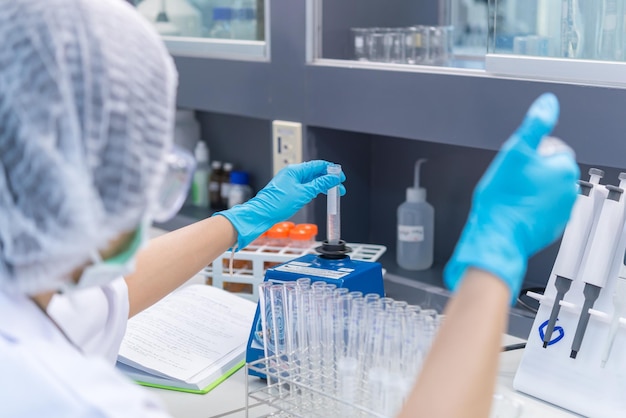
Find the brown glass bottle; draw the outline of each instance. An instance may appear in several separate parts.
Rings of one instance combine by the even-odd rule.
[[[230,189],[230,178],[231,172],[233,168],[233,164],[228,162],[224,162],[222,166],[222,171],[220,185],[220,204],[222,209],[227,209],[229,191]]]
[[[213,160],[211,164],[211,171],[209,179],[209,200],[210,208],[215,210],[219,210],[223,208],[221,198],[221,183],[223,176],[222,162]]]

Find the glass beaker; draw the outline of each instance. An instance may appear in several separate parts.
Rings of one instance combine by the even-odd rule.
[[[386,43],[390,40],[386,35],[386,29],[382,28],[373,28],[366,34],[366,40],[367,54],[370,61],[379,62],[389,62],[390,47]]]
[[[366,45],[366,39],[367,35],[371,30],[367,28],[351,28],[352,45],[354,54],[354,59],[360,61],[367,61],[368,57]]]
[[[449,65],[452,55],[452,48],[453,28],[450,26],[431,26],[429,29],[429,61],[431,65],[445,66]]]
[[[388,57],[387,62],[398,63],[405,63],[405,52],[404,29],[400,28],[386,28],[385,31],[385,47],[388,51]]]
[[[367,38],[368,42],[368,52],[370,61],[383,62],[388,62],[401,63],[405,61],[405,53],[404,28],[372,28]]]
[[[429,30],[427,26],[418,25],[404,29],[405,51],[405,56],[407,64],[427,64],[429,57]]]

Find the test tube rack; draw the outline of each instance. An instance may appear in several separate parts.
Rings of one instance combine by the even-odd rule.
[[[523,355],[514,380],[515,389],[587,417],[623,417],[626,410],[626,318],[617,315],[618,330],[608,360],[602,365],[606,344],[615,312],[614,297],[626,247],[626,228],[622,228],[606,282],[593,308],[588,310],[590,317],[581,347],[575,358],[571,358],[571,349],[585,300],[583,293],[585,284],[581,279],[574,280],[560,304],[560,312],[553,332],[548,339],[549,343],[544,349],[544,335],[557,294],[555,285],[556,277],[553,267],[544,294],[529,292],[526,294],[540,303],[532,326]],[[580,266],[597,261],[589,257],[591,243],[587,243]],[[594,235],[598,211],[590,234]],[[602,189],[605,196],[607,191]]]
[[[201,272],[212,285],[229,291],[229,285],[235,284],[246,285],[249,291],[244,290],[237,293],[254,301],[258,301],[258,286],[264,279],[266,269],[284,263],[307,254],[316,254],[316,248],[320,246],[322,242],[314,242],[308,247],[295,247],[291,246],[273,247],[265,245],[257,246],[249,246],[233,254],[230,250],[223,253]],[[381,245],[358,243],[348,243],[347,245],[352,251],[347,255],[354,260],[373,262],[377,261],[386,251],[386,246]],[[233,261],[232,276],[230,272],[230,266],[231,254]]]
[[[322,390],[303,383],[297,377],[299,372],[296,365],[288,365],[275,355],[246,364],[246,375],[250,370],[267,375],[267,386],[251,390],[246,379],[246,417],[250,416],[251,411],[254,406],[264,405],[270,409],[271,413],[263,416],[281,417],[324,418],[339,415],[344,417],[375,418],[388,418],[357,404],[347,402],[337,396],[332,389]],[[329,389],[333,387],[333,383],[330,383],[336,377],[325,375],[320,369],[314,372],[319,375],[319,379],[329,382]]]

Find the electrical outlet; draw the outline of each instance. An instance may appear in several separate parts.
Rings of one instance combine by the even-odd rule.
[[[302,163],[302,124],[297,122],[292,122],[276,120],[272,122],[273,146],[273,169],[274,175],[284,167],[290,164]]]

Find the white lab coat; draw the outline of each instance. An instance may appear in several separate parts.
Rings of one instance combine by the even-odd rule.
[[[47,313],[83,353],[88,356],[98,356],[103,357],[114,364],[127,326],[129,307],[128,289],[125,281],[122,277],[106,285],[81,289],[68,293],[54,295],[47,308]]]
[[[92,296],[94,302],[94,315],[85,315],[89,310],[78,309],[74,327],[68,327],[69,321],[63,326],[74,339],[83,338],[78,345],[88,353],[84,355],[65,337],[48,317],[29,298],[22,296],[9,296],[0,292],[0,417],[48,417],[52,418],[93,417],[141,417],[160,418],[169,416],[159,400],[114,369],[110,356],[111,350],[118,345],[126,323],[120,319],[120,313],[128,312],[128,301],[122,303],[122,297],[127,291],[117,282],[109,287],[101,288],[102,296]],[[82,326],[90,323],[103,325],[100,330]],[[94,349],[99,341],[106,348],[101,351]],[[69,314],[72,310],[59,308],[59,312]]]

